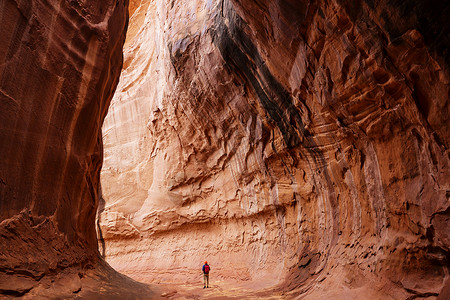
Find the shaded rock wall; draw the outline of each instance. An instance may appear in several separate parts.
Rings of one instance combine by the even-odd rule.
[[[376,299],[437,296],[448,276],[449,162],[449,122],[448,23],[445,19],[450,7],[442,2],[396,1],[230,1],[133,1],[121,80],[104,124],[105,161],[102,176],[104,206],[99,217],[102,252],[112,266],[136,279],[160,281],[196,281],[202,261],[210,261],[215,279],[244,281],[258,289],[279,283],[277,290],[294,296],[302,294],[312,299],[361,295]]]
[[[43,0],[27,1],[1,0],[0,6],[0,150],[0,295],[55,297],[66,297],[72,295],[86,295],[89,286],[97,293],[96,281],[110,277],[111,281],[116,280],[115,287],[107,283],[103,285],[105,291],[111,288],[117,288],[119,275],[99,259],[95,225],[95,214],[97,210],[100,172],[102,161],[102,142],[101,127],[117,83],[122,65],[122,51],[128,18],[127,9],[128,1],[102,1],[97,3],[86,1],[59,1]],[[93,279],[86,283],[86,278]]]

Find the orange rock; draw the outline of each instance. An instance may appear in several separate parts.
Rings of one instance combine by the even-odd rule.
[[[119,275],[99,259],[95,225],[95,214],[98,202],[99,176],[102,163],[102,149],[101,126],[119,78],[122,62],[122,48],[125,38],[127,19],[127,1],[102,1],[97,3],[82,1],[1,1],[0,9],[0,110],[0,296],[24,296],[30,298],[68,298],[76,295],[93,298],[111,295],[132,295],[139,292],[148,293],[148,288]]]
[[[402,4],[342,1],[264,1],[154,1],[147,5],[140,3],[131,19],[134,30],[128,38],[121,80],[104,124],[105,162],[101,178],[106,209],[101,214],[100,228],[109,235],[104,240],[106,260],[113,266],[136,279],[158,282],[200,281],[198,269],[204,259],[211,261],[216,279],[248,283],[259,288],[280,284],[278,290],[297,295],[309,290],[311,300],[324,296],[365,295],[369,298],[406,297],[413,294],[436,295],[442,287],[448,264],[448,193],[449,172],[448,157],[448,65],[439,36],[449,43],[444,30],[436,24],[446,24],[444,13],[448,6],[438,8],[416,1],[407,1]],[[433,36],[426,25],[439,31]]]
[[[134,298],[183,297],[183,292],[173,292],[173,283],[184,284],[185,291],[199,297],[202,261],[210,261],[212,286],[234,287],[228,292],[209,291],[204,295],[244,297],[247,291],[254,297],[276,294],[282,298],[331,298],[400,299],[448,296],[449,218],[449,128],[448,17],[449,5],[443,1],[312,1],[284,0],[130,1],[130,29],[125,43],[126,1],[104,1],[93,4],[88,1],[5,1],[0,4],[0,179],[0,295],[34,298],[103,297]],[[113,271],[99,256],[95,226],[95,213],[99,204],[97,220],[100,252],[114,268],[144,282],[167,283],[170,291],[156,292]],[[104,124],[103,119],[118,81],[124,42],[124,64],[117,89]],[[103,150],[105,159],[100,180]]]

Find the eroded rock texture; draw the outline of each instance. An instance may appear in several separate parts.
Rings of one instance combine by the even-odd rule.
[[[95,282],[103,282],[103,293],[118,287],[123,276],[117,274],[99,258],[95,226],[95,215],[98,203],[99,178],[102,159],[101,126],[118,80],[122,64],[122,52],[128,16],[127,11],[127,1],[58,1],[46,0],[24,1],[2,0],[0,6],[0,225],[0,295],[35,297],[68,297],[72,295],[92,296],[100,291]],[[129,281],[129,292],[142,288]]]
[[[448,276],[449,242],[449,122],[448,23],[449,5],[441,1],[293,1],[246,0],[142,1],[131,2],[130,27],[126,43],[124,69],[104,125],[105,161],[102,173],[103,201],[99,216],[101,251],[111,265],[136,279],[160,281],[195,281],[203,260],[210,261],[215,279],[243,281],[257,289],[277,285],[273,292],[284,292],[287,297],[303,296],[308,299],[362,297],[366,299],[407,299],[438,296]]]

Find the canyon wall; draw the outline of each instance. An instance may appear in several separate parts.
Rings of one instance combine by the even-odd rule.
[[[101,127],[111,99],[118,82],[123,60],[122,52],[128,19],[128,0],[111,0],[94,3],[87,1],[63,1],[41,0],[27,1],[1,0],[0,8],[0,195],[0,297],[17,296],[49,298],[82,296],[99,299],[115,295],[122,293],[133,294],[133,290],[143,289],[140,285],[116,273],[100,259],[95,228],[95,217],[98,203],[100,174],[103,153]],[[103,289],[99,289],[100,281]]]
[[[124,66],[119,84],[103,127],[105,161],[101,176],[102,190],[98,220],[100,252],[112,266],[136,279],[157,282],[197,282],[203,261],[209,260],[213,279],[250,285],[255,289],[272,288],[272,292],[306,299],[354,297],[364,295],[366,299],[412,299],[438,296],[448,278],[449,240],[449,87],[448,24],[449,5],[441,1],[334,1],[251,0],[135,1],[130,4],[130,24],[124,51]]]

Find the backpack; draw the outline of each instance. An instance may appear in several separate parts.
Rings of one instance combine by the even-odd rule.
[[[209,274],[210,269],[209,265],[205,265],[204,269],[204,273],[207,274]]]

